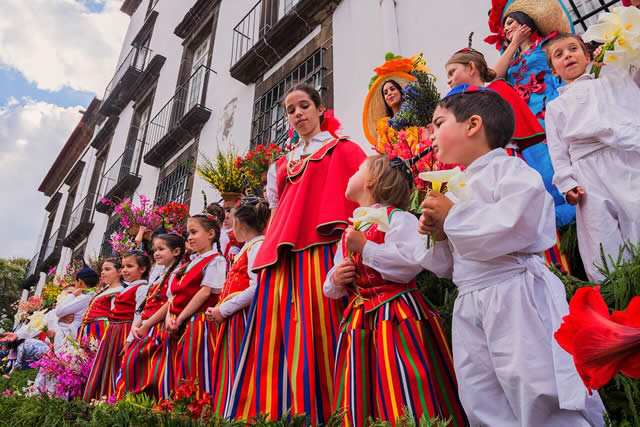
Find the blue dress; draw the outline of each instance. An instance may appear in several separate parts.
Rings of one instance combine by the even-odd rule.
[[[546,105],[559,95],[558,88],[565,84],[560,78],[553,76],[547,63],[546,54],[541,47],[545,39],[540,39],[534,43],[532,47],[513,60],[507,72],[506,81],[510,83],[527,104],[542,126],[545,127],[545,119]],[[531,146],[522,151],[522,155],[528,164],[539,172],[542,176],[545,187],[554,199],[556,216],[556,226],[560,227],[573,222],[575,218],[575,207],[568,204],[562,195],[552,183],[554,171],[550,159],[546,141]]]

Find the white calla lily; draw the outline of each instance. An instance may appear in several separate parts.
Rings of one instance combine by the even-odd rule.
[[[466,182],[466,176],[464,172],[461,172],[450,178],[447,184],[448,190],[458,199],[462,201],[467,201],[471,199],[471,190],[470,186]]]
[[[460,173],[461,173],[461,169],[458,167],[454,167],[456,168],[445,170],[435,171],[423,172],[419,174],[419,178],[432,183],[432,189],[436,191],[440,192],[443,183],[448,182],[451,178]]]
[[[389,229],[389,220],[386,208],[360,207],[353,211],[353,218],[348,218],[354,225],[354,229],[359,230],[365,225],[374,224],[378,224],[378,230],[386,233]]]
[[[586,43],[593,41],[600,43],[606,43],[611,41],[618,35],[620,30],[620,26],[609,22],[604,22],[602,23],[595,24],[589,27],[582,37]]]
[[[44,329],[47,325],[47,319],[45,315],[46,310],[40,310],[42,311],[37,311],[31,314],[28,318],[29,320],[28,329],[34,332],[38,332]]]

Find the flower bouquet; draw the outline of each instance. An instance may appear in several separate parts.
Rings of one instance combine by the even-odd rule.
[[[39,297],[33,296],[25,300],[18,301],[13,305],[17,310],[16,316],[19,321],[22,322],[24,321],[35,312],[42,308],[42,301]]]
[[[189,209],[188,205],[173,202],[157,209],[157,213],[162,216],[165,229],[169,232],[173,232],[181,234],[185,231],[186,223],[189,217]]]
[[[130,237],[129,234],[121,230],[113,233],[110,237],[109,242],[112,248],[112,252],[115,254],[122,254],[128,251],[132,246],[133,241]]]
[[[632,66],[640,66],[640,9],[633,7],[615,7],[612,12],[604,12],[599,15],[597,23],[589,27],[583,36],[585,42],[595,42],[604,43],[601,54],[593,60],[596,64],[601,63],[615,65],[625,70]],[[597,78],[601,70],[601,66],[593,65],[590,72]]]
[[[55,387],[53,397],[67,399],[71,400],[76,397],[81,396],[90,373],[97,350],[98,343],[95,339],[82,338],[79,342],[68,336],[67,341],[62,350],[57,353],[50,351],[44,354],[38,361],[34,362],[30,365],[33,368],[40,368],[41,372],[45,373],[47,377],[54,380]],[[45,390],[40,390],[41,393]]]
[[[120,225],[127,230],[130,235],[136,235],[141,227],[145,227],[144,238],[148,239],[151,235],[154,229],[158,228],[162,223],[162,218],[157,212],[157,208],[145,195],[139,195],[140,206],[136,206],[130,199],[123,199],[119,204],[104,198],[100,201],[113,207],[115,212],[121,216]]]
[[[215,162],[205,157],[197,169],[198,174],[215,189],[221,193],[222,197],[226,200],[228,199],[239,198],[239,194],[243,193],[245,189],[245,185],[242,170],[235,166],[236,156],[231,152],[225,153],[218,151]]]
[[[255,149],[250,151],[243,157],[238,156],[234,164],[236,168],[241,169],[248,183],[249,188],[256,190],[263,188],[266,184],[267,174],[270,165],[281,157],[284,153],[283,149],[276,144],[271,143],[267,146],[262,145],[258,145]]]

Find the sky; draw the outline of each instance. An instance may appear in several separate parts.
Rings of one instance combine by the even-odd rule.
[[[100,99],[114,72],[129,18],[119,10],[123,0],[2,0],[2,10],[0,17],[0,194],[2,198],[0,205],[0,257],[17,257],[32,258],[36,251],[36,244],[45,216],[45,207],[49,199],[36,190],[81,117],[80,111],[87,107],[95,95]]]

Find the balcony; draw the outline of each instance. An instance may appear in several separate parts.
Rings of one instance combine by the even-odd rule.
[[[178,87],[175,94],[149,123],[147,133],[147,149],[144,154],[144,162],[156,167],[160,166],[175,154],[199,132],[211,115],[211,110],[206,107],[206,95],[210,73],[212,70],[201,64],[185,83]]]
[[[112,79],[107,86],[100,108],[100,113],[106,116],[117,115],[123,110],[132,98],[132,94],[136,86],[136,84],[152,57],[152,51],[146,47],[138,46],[134,46],[127,55],[118,68]]]
[[[91,219],[94,204],[95,194],[89,194],[76,205],[73,209],[68,222],[66,235],[63,241],[63,246],[71,248],[75,248],[89,233],[92,229],[94,225]]]
[[[285,55],[329,16],[330,16],[341,0],[260,0],[234,28],[232,38],[231,66],[230,71],[232,77],[246,84],[253,83]]]
[[[101,198],[116,200],[121,199],[134,192],[140,182],[141,178],[138,173],[140,162],[140,154],[142,150],[142,145],[146,145],[138,139],[135,144],[131,144],[117,160],[107,170],[104,174],[101,181],[98,201],[95,210],[102,213],[107,213],[111,210],[110,206],[100,201]]]
[[[23,281],[23,288],[27,288],[33,285],[37,282],[39,275],[36,273],[40,273],[37,268],[38,266],[39,257],[37,253],[31,260],[25,269],[25,277]]]
[[[60,258],[61,251],[62,245],[62,238],[66,228],[62,226],[53,233],[49,238],[47,242],[43,246],[44,253],[43,251],[42,261],[39,266],[40,271],[46,271],[52,267],[56,265]]]

